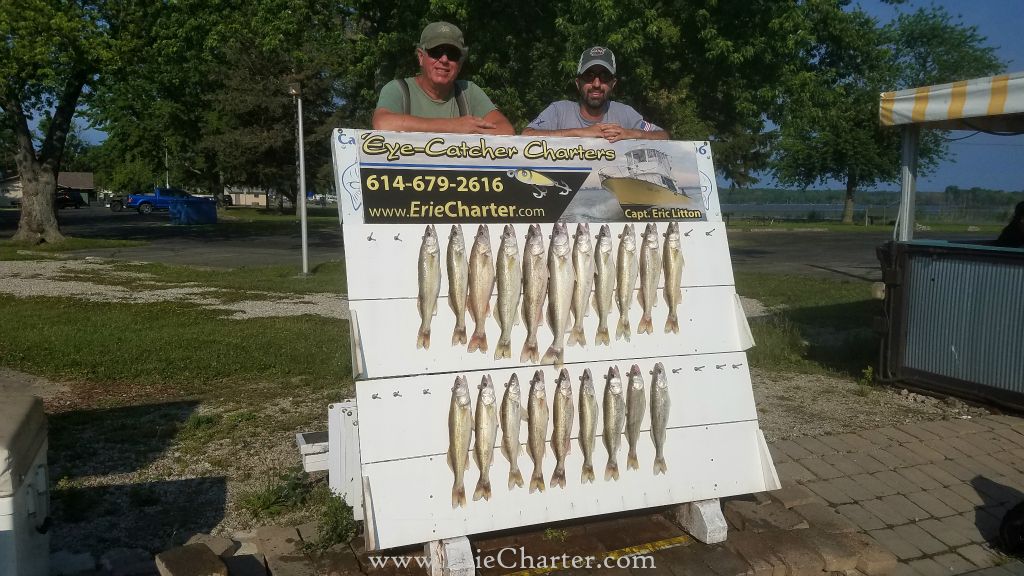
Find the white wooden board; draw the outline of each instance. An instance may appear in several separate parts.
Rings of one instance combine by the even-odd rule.
[[[457,374],[465,375],[471,391],[472,405],[475,411],[478,386],[484,373],[490,375],[500,404],[507,383],[513,373],[517,374],[521,389],[521,401],[525,406],[530,383],[536,368],[523,368],[427,375],[357,383],[357,401],[360,407],[361,462],[365,464],[411,457],[445,455],[449,444],[447,422],[452,387]],[[574,392],[574,407],[578,406],[580,377],[586,367],[590,369],[599,404],[604,391],[605,377],[610,366],[618,365],[625,386],[626,374],[635,362],[642,370],[649,400],[651,379],[649,372],[656,362],[662,362],[666,370],[671,402],[669,428],[695,426],[725,422],[757,420],[745,352],[724,354],[685,356],[567,365]],[[555,381],[559,372],[549,366],[543,368],[549,408],[554,399]],[[645,439],[650,426],[650,412],[646,410],[642,427]],[[578,437],[578,414],[573,429],[573,438]],[[598,436],[603,428],[603,417],[598,418]],[[525,424],[520,433],[522,442],[526,442]],[[494,445],[500,447],[500,434]]]
[[[372,507],[377,545],[383,549],[437,539],[603,514],[761,491],[766,489],[757,440],[756,420],[671,429],[666,436],[667,474],[654,476],[652,472],[654,449],[648,434],[642,435],[638,447],[639,470],[625,470],[625,446],[619,449],[620,477],[618,481],[604,481],[603,474],[606,457],[603,445],[595,447],[595,483],[581,484],[582,454],[575,443],[566,463],[566,488],[546,488],[544,492],[529,493],[527,489],[533,465],[527,454],[520,454],[519,464],[527,483],[523,488],[507,489],[508,463],[497,450],[491,472],[493,494],[490,501],[471,501],[479,474],[474,464],[466,474],[465,484],[468,500],[466,508],[452,509],[451,502],[453,476],[443,455],[364,464],[363,471],[373,495]],[[549,448],[543,463],[545,482],[549,480],[555,465],[554,455]]]
[[[521,366],[520,358],[526,335],[525,324],[514,326],[512,332],[512,358],[495,360],[493,354],[501,332],[497,322],[490,314],[486,320],[488,352],[469,353],[465,345],[452,346],[450,342],[456,319],[446,301],[439,301],[438,312],[431,322],[431,345],[429,349],[416,349],[415,344],[420,322],[415,299],[351,301],[349,308],[357,313],[359,321],[359,339],[356,343],[361,352],[365,379],[455,371]],[[636,329],[643,312],[635,297],[629,317],[632,335],[629,342],[615,339],[615,325],[620,317],[616,309],[609,316],[610,343],[606,346],[593,344],[598,320],[594,312],[583,321],[588,346],[564,347],[564,362],[588,362],[675,355],[731,352],[743,350],[738,324],[746,321],[737,315],[734,287],[730,286],[684,288],[682,302],[677,310],[681,332],[664,334],[664,326],[668,311],[659,291],[658,304],[652,311],[654,334],[637,334]],[[553,341],[552,333],[545,323],[538,329],[538,349],[541,357]],[[467,333],[471,334],[475,325],[467,313]]]
[[[390,224],[386,225],[346,225],[344,230],[348,285],[349,300],[415,298],[418,293],[417,266],[418,254],[425,226],[416,224]],[[731,266],[721,266],[715,263],[730,261],[726,232],[722,223],[694,222],[682,222],[680,226],[682,252],[685,262],[681,283],[682,287],[733,285],[734,280]],[[447,297],[448,277],[444,261],[451,224],[435,226],[440,240],[442,258],[441,296]],[[501,244],[502,225],[492,224],[488,226],[493,254]],[[478,226],[461,225],[467,251],[471,248]],[[529,225],[515,225],[521,258]],[[624,223],[609,225],[616,237],[612,247],[617,251],[618,241],[617,235],[622,232]],[[667,222],[658,223],[659,243],[663,245]],[[634,223],[635,234],[639,243],[645,225]],[[542,224],[547,248],[552,225]],[[599,231],[599,225],[590,224],[591,237],[595,237]],[[575,233],[576,223],[569,223],[569,234]]]

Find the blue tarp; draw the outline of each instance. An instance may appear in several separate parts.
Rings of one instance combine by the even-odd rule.
[[[177,224],[191,225],[198,224],[215,224],[217,221],[216,202],[205,198],[187,198],[172,200],[169,205],[169,210],[172,223]]]

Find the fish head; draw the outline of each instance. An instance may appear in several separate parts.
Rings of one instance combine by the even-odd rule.
[[[560,387],[564,385],[568,385],[570,382],[570,377],[567,369],[563,367],[560,371],[558,376],[556,380],[556,386]]]
[[[460,375],[456,379],[453,388],[453,398],[458,405],[462,407],[469,406],[470,402],[470,394],[468,385],[465,377]]]
[[[543,235],[539,225],[531,225],[529,233],[526,240],[526,252],[529,256],[536,257],[541,257],[544,253],[544,246]]]
[[[431,224],[426,226],[424,233],[422,237],[424,247],[430,252],[437,252],[439,249],[439,244],[435,225]]]
[[[568,235],[567,228],[564,223],[559,224],[557,223],[552,227],[551,246],[551,252],[562,257],[570,251],[570,240]]]
[[[449,236],[449,244],[457,247],[460,251],[464,251],[465,247],[464,238],[461,225],[457,224],[453,224]]]
[[[574,249],[579,252],[587,253],[592,251],[592,243],[588,223],[578,223],[574,237],[575,237]]]
[[[592,380],[592,376],[589,368],[584,370],[584,374],[580,377],[581,385],[580,389],[581,393],[593,396],[594,392]]]
[[[644,242],[647,248],[657,248],[658,244],[658,236],[657,227],[655,223],[652,222],[647,224],[644,234]]]
[[[635,235],[632,224],[627,223],[624,227],[622,234],[619,236],[621,243],[625,248],[625,249],[630,251],[635,250],[636,244]]]
[[[530,394],[533,396],[543,398],[545,397],[545,385],[543,373],[541,370],[537,370],[531,382]]]
[[[503,230],[501,241],[501,250],[506,256],[511,257],[518,255],[518,246],[514,228],[511,224],[506,224]]]
[[[506,389],[510,391],[513,394],[519,394],[520,388],[520,384],[517,376],[514,372],[508,381],[505,385]]]
[[[612,366],[609,371],[606,377],[607,386],[611,393],[616,394],[621,394],[622,391],[620,373],[617,366]]]
[[[481,383],[478,387],[479,392],[478,399],[485,404],[493,404],[495,401],[495,395],[492,380],[490,375],[484,375],[482,378]]]
[[[474,241],[473,250],[483,254],[490,254],[491,248],[489,230],[486,224],[480,224]]]
[[[677,222],[670,222],[664,235],[666,244],[670,245],[674,247],[678,247],[680,243],[679,229]]]
[[[642,375],[642,373],[638,365],[634,364],[631,368],[628,374],[629,383],[631,387],[638,389],[642,389],[644,386]]]
[[[597,250],[602,253],[610,253],[613,249],[611,234],[608,225],[602,225],[599,233],[596,238],[597,242]]]
[[[667,381],[665,371],[663,364],[659,362],[655,366],[652,372],[652,379],[653,385],[659,388],[667,388]]]

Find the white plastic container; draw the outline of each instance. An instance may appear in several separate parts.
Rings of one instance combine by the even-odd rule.
[[[49,494],[46,463],[47,441],[46,420],[41,400],[30,396],[0,397],[0,576],[46,576],[49,572]]]

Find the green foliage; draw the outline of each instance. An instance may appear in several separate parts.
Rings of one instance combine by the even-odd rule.
[[[255,520],[272,517],[302,505],[306,500],[309,494],[308,475],[299,468],[294,468],[278,475],[277,479],[260,483],[257,487],[242,491],[240,498],[240,506]]]
[[[326,549],[337,544],[344,544],[350,542],[357,532],[357,523],[354,519],[352,506],[348,505],[343,497],[334,494],[325,486],[320,486],[317,490],[329,492],[326,496],[318,517],[319,523],[317,545],[322,549]]]

